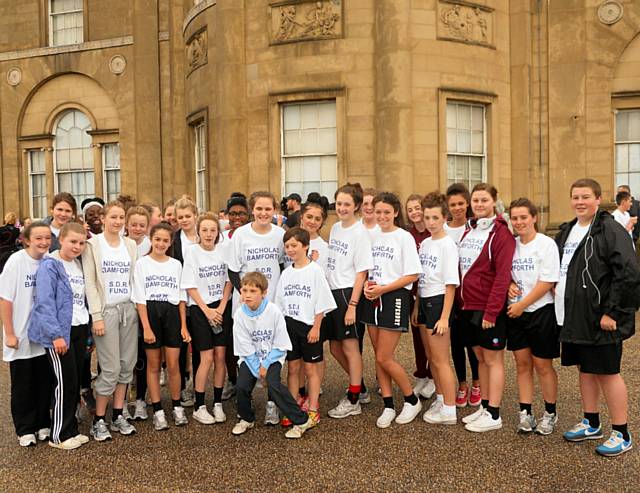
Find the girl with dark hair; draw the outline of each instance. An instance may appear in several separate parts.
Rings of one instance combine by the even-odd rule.
[[[557,419],[556,405],[558,382],[557,375],[553,367],[553,359],[560,356],[560,349],[552,289],[559,278],[560,261],[557,247],[553,239],[537,232],[537,208],[529,199],[521,198],[512,202],[509,208],[511,224],[518,235],[512,266],[512,285],[509,292],[509,305],[507,310],[508,348],[513,353],[516,364],[520,409],[518,431],[523,433],[535,431],[540,434],[547,435],[553,432]],[[538,376],[545,405],[545,411],[540,422],[537,422],[532,412],[532,403],[534,387],[533,374],[535,369]]]
[[[168,223],[159,223],[150,230],[151,252],[136,262],[132,300],[136,305],[143,331],[143,337],[147,360],[147,384],[154,412],[153,425],[156,430],[165,430],[168,426],[161,404],[160,383],[160,371],[163,347],[169,376],[169,390],[172,401],[172,414],[176,426],[186,425],[188,421],[180,401],[180,381],[179,360],[180,348],[183,342],[189,343],[191,338],[187,329],[185,304],[186,294],[180,287],[182,267],[177,260],[168,256],[166,251],[170,248],[173,231]]]
[[[478,372],[478,362],[471,346],[464,343],[465,339],[458,326],[455,312],[451,321],[451,352],[458,383],[458,388],[456,398],[456,407],[463,408],[468,404],[473,407],[479,406],[481,402],[480,382]],[[470,205],[470,195],[466,186],[461,183],[454,183],[448,187],[446,192],[447,204],[450,219],[444,224],[444,229],[458,247],[465,230],[468,218],[472,215]],[[472,374],[472,385],[469,389],[466,374],[466,362],[467,358]]]
[[[402,206],[396,195],[384,192],[378,195],[373,202],[376,219],[381,231],[375,236],[372,246],[373,268],[369,270],[369,278],[365,285],[364,293],[366,300],[364,304],[362,320],[367,325],[376,356],[376,373],[384,403],[384,409],[377,421],[378,428],[388,428],[394,420],[399,424],[407,424],[415,418],[423,407],[414,392],[408,376],[394,356],[401,335],[409,330],[411,289],[422,270],[413,238],[403,227]],[[392,380],[400,387],[404,397],[404,406],[397,418],[393,402],[393,393]]]

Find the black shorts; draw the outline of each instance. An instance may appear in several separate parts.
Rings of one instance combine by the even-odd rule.
[[[363,307],[362,321],[366,324],[393,331],[407,332],[409,328],[410,308],[412,295],[410,291],[403,288],[386,293],[376,300],[372,301],[365,299]]]
[[[181,327],[179,311],[178,306],[165,301],[147,301],[146,305],[148,320],[155,337],[156,341],[150,344],[144,343],[145,349],[157,349],[163,347],[176,348],[180,348],[182,344]]]
[[[326,314],[325,317],[328,320],[327,325],[327,338],[330,340],[358,339],[360,330],[357,323],[360,319],[362,304],[361,300],[356,307],[356,323],[348,326],[344,325],[344,319],[352,293],[352,288],[339,289],[332,290],[332,292],[337,308]]]
[[[521,316],[517,318],[511,318],[507,317],[507,336],[508,340],[507,349],[513,351],[529,348],[533,356],[545,359],[552,359],[560,356],[560,346],[558,338],[559,332],[556,321],[554,304],[550,303],[532,312],[523,312]]]
[[[302,322],[289,317],[285,317],[287,329],[292,345],[292,350],[287,353],[286,361],[293,361],[302,358],[305,363],[320,363],[323,359],[323,343],[321,339],[314,343],[308,343],[307,338],[308,334],[312,327]]]
[[[213,329],[202,310],[196,305],[190,306],[190,322],[189,329],[192,340],[192,348],[196,351],[201,351],[210,350],[216,347],[224,346],[225,348],[229,343],[229,339],[231,336],[231,327],[225,320],[228,310],[230,313],[230,303],[228,303],[223,315],[222,332],[218,334],[214,334]],[[220,300],[206,305],[210,308],[215,308],[219,306]]]
[[[561,362],[562,366],[571,366],[578,365],[580,372],[585,373],[603,375],[614,375],[620,373],[622,353],[622,341],[615,342],[617,343],[602,345],[584,345],[568,343],[562,343],[562,347]]]
[[[433,329],[437,321],[440,320],[444,303],[444,294],[443,294],[425,298],[419,298],[418,319],[419,324],[424,326],[428,329]]]
[[[506,320],[507,316],[505,312],[500,313],[497,318],[494,327],[487,329],[482,328],[483,311],[471,310],[459,310],[457,313],[456,329],[461,333],[458,334],[459,340],[463,341],[466,346],[478,346],[484,349],[491,350],[502,350],[506,348],[507,333]]]

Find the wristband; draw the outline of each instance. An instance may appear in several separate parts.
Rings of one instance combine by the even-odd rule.
[[[353,300],[350,300],[349,303],[350,306],[357,306],[358,304],[358,302]]]

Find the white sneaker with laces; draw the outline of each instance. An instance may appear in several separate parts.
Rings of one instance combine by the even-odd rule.
[[[223,407],[222,403],[215,403],[213,407],[213,416],[215,420],[216,423],[221,423],[225,422],[227,418],[225,413]]]
[[[188,388],[185,388],[185,389],[181,391],[180,398],[180,403],[182,407],[193,407],[194,405],[194,398],[193,391]]]
[[[254,423],[253,422],[249,422],[242,420],[240,420],[234,427],[232,430],[232,434],[235,435],[239,435],[243,434],[248,430],[254,427]]]
[[[127,421],[133,420],[133,418],[130,413],[128,406],[128,403],[125,403],[123,407],[122,414],[122,415]]]
[[[186,416],[185,411],[183,407],[179,406],[180,407],[174,407],[172,411],[172,415],[174,422],[175,426],[183,426],[188,424],[188,420]]]
[[[538,424],[536,428],[536,433],[542,435],[549,435],[554,431],[558,418],[557,412],[552,414],[545,411],[543,416]]]
[[[39,441],[44,441],[49,439],[50,435],[50,428],[41,428],[43,429],[39,429],[37,433],[37,437]]]
[[[530,433],[536,429],[536,420],[534,416],[530,414],[528,414],[526,410],[521,410],[519,413],[519,423],[517,429],[517,433]]]
[[[484,413],[485,409],[484,409],[481,404],[476,411],[475,411],[471,414],[462,418],[462,422],[466,424],[468,424],[476,420],[481,417]]]
[[[101,419],[91,425],[90,434],[97,441],[101,442],[107,440],[111,440],[112,437],[104,420]]]
[[[418,398],[417,404],[413,405],[407,402],[404,403],[403,408],[400,414],[396,417],[395,422],[398,424],[407,424],[414,420],[418,415],[422,409],[422,404]]]
[[[312,418],[308,418],[307,422],[301,425],[294,425],[285,433],[285,437],[291,439],[297,439],[301,438],[306,431],[314,427],[315,427],[315,423]]]
[[[396,411],[391,408],[384,408],[383,412],[378,418],[376,422],[376,427],[383,429],[388,428],[393,422],[396,417]]]
[[[427,381],[423,387],[420,391],[419,396],[421,396],[426,399],[428,399],[432,397],[436,390],[435,383],[433,379],[427,379]]]
[[[498,419],[493,419],[490,413],[486,409],[482,415],[477,419],[465,425],[465,429],[469,431],[476,432],[485,432],[495,430],[502,428],[502,421],[500,416]]]
[[[428,409],[425,413],[430,415],[439,413],[442,408],[443,404],[443,401],[435,400],[434,400],[431,404]]]
[[[111,431],[116,431],[125,436],[134,434],[136,431],[135,427],[126,420],[123,415],[119,415],[116,420],[111,423],[110,427]]]
[[[424,388],[428,381],[427,377],[423,378],[417,378],[413,390],[416,395],[418,395],[423,388]]]
[[[72,437],[60,443],[55,443],[52,441],[47,442],[51,447],[63,450],[72,450],[80,447],[82,444],[76,437]]]
[[[159,410],[154,413],[153,420],[153,426],[156,431],[160,431],[168,429],[169,427],[165,414],[163,410]]]
[[[278,425],[280,421],[278,409],[273,401],[268,401],[266,405],[265,412],[264,425]]]
[[[433,424],[449,425],[453,425],[457,424],[457,419],[456,414],[450,415],[443,414],[442,407],[435,412],[430,413],[427,411],[423,416],[423,420],[428,423]]]
[[[22,448],[23,447],[35,446],[37,443],[36,435],[34,434],[26,434],[28,435],[23,435],[19,437],[19,444]]]
[[[194,411],[192,415],[195,420],[202,424],[206,425],[210,425],[216,423],[215,419],[208,411],[205,405],[201,405],[196,411]]]
[[[136,400],[135,405],[135,410],[133,418],[135,420],[148,420],[147,406],[146,402],[143,400]]]
[[[329,410],[328,415],[333,418],[341,419],[349,416],[358,415],[362,413],[361,407],[359,402],[352,404],[347,398],[343,398],[334,409]]]

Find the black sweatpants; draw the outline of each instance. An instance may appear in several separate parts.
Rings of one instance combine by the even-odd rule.
[[[229,333],[232,335],[228,339],[225,354],[225,363],[227,371],[227,375],[230,382],[235,385],[237,381],[238,365],[238,357],[234,354],[233,333],[232,303],[230,300],[225,310],[223,320],[223,325],[230,327]]]
[[[144,341],[141,336],[138,341],[138,350],[137,361],[134,370],[136,378],[136,400],[140,400],[144,401],[146,397],[147,385],[147,374],[146,376],[147,363],[146,352],[144,346]]]
[[[282,384],[280,375],[282,366],[278,361],[268,367],[266,378],[269,394],[269,399],[273,400],[283,415],[287,416],[295,425],[301,425],[307,422],[308,418],[308,414],[302,411],[286,386]],[[257,381],[244,361],[239,368],[236,390],[238,414],[242,420],[249,422],[255,422],[255,413],[251,403],[251,395]]]
[[[52,379],[47,354],[36,357],[11,361],[10,365],[11,389],[11,412],[17,436],[36,434],[38,430],[51,427],[50,409],[52,394]]]

